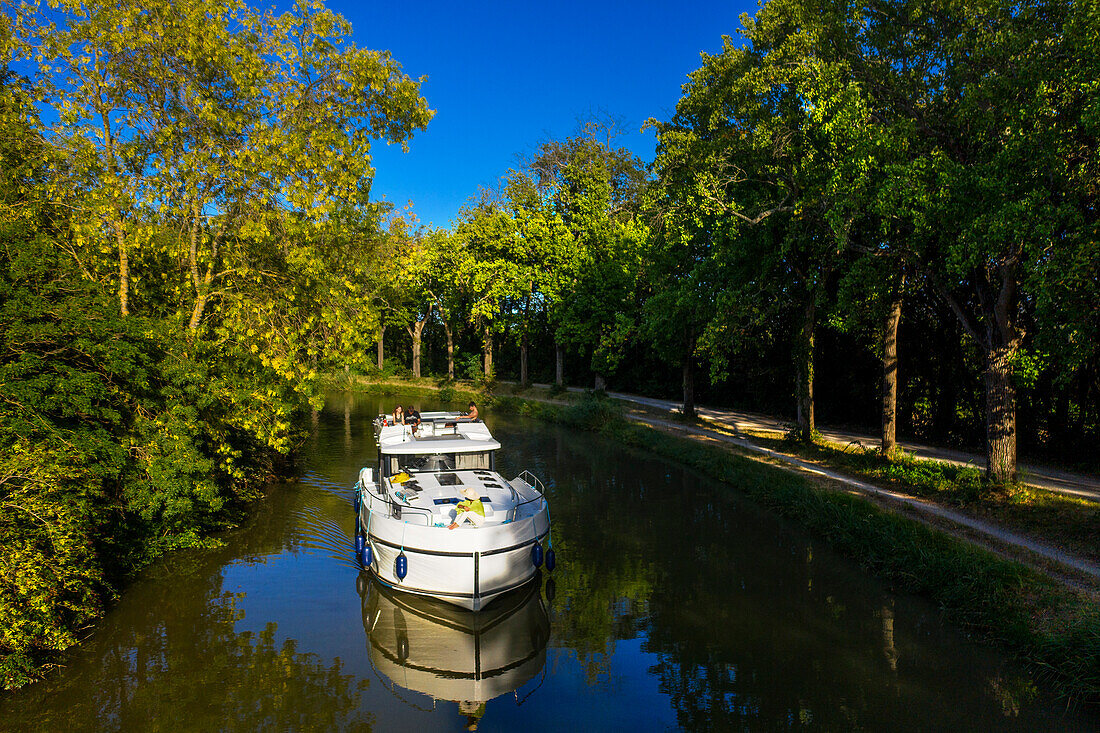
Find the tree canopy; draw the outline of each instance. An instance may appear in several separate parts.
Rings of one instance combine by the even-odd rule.
[[[234,518],[296,446],[300,411],[319,404],[317,376],[333,370],[546,381],[681,397],[688,416],[698,400],[785,415],[799,439],[814,440],[817,421],[882,427],[882,451],[891,453],[899,435],[967,448],[984,445],[990,481],[1012,481],[1019,453],[1077,465],[1100,438],[1100,157],[1100,12],[1094,2],[971,0],[946,5],[926,0],[769,0],[691,73],[670,119],[648,121],[656,146],[649,164],[616,142],[618,124],[606,116],[583,120],[572,134],[542,141],[500,176],[499,189],[476,191],[450,227],[433,229],[371,197],[374,143],[405,144],[433,118],[420,86],[387,51],[357,48],[348,22],[319,3],[302,0],[283,14],[242,3],[60,2],[5,4],[0,23],[0,502],[0,674],[12,686],[73,641],[128,576],[162,551],[202,544]]]

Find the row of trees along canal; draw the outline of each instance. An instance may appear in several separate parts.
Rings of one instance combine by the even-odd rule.
[[[878,381],[866,366],[876,352],[884,363],[884,448],[892,448],[897,414],[904,429],[965,441],[986,425],[990,475],[1005,480],[1016,473],[1016,389],[1026,390],[1024,435],[1030,447],[1083,446],[1099,438],[1096,388],[1100,267],[1097,251],[1098,18],[1093,2],[859,2],[770,1],[692,75],[671,120],[650,123],[659,143],[651,166],[616,146],[607,125],[589,122],[574,137],[544,143],[491,194],[474,200],[449,230],[427,230],[369,200],[371,140],[405,143],[432,115],[418,87],[386,53],[356,49],[345,21],[308,1],[281,16],[237,4],[62,1],[51,10],[6,4],[0,19],[0,259],[0,503],[0,666],[6,685],[20,682],[42,655],[69,645],[123,577],[167,548],[199,544],[235,504],[254,496],[264,459],[292,449],[294,411],[325,369],[383,367],[382,338],[408,340],[418,374],[422,338],[447,355],[446,373],[481,350],[481,370],[494,372],[494,344],[520,372],[661,393],[682,384],[688,411],[699,397],[768,409],[797,407],[801,435],[812,437],[818,402],[829,419],[858,421],[875,407]]]
[[[281,15],[257,12],[243,4],[206,1],[62,2],[49,7],[5,3],[0,18],[0,441],[0,678],[7,687],[27,681],[38,666],[75,641],[127,576],[167,549],[205,544],[209,532],[235,520],[234,510],[256,496],[277,457],[295,446],[295,413],[312,395],[316,372],[344,364],[346,354],[368,347],[380,324],[367,283],[380,281],[385,209],[369,202],[372,140],[403,143],[432,116],[419,87],[387,53],[357,49],[345,20],[308,1]]]
[[[829,420],[872,424],[881,410],[882,449],[893,451],[898,423],[910,434],[947,442],[979,444],[983,425],[989,477],[1001,481],[1016,477],[1018,391],[1023,389],[1025,447],[1070,461],[1097,438],[1100,255],[1097,242],[1098,17],[1094,6],[1060,1],[962,3],[771,0],[692,75],[670,121],[647,123],[657,134],[656,160],[649,166],[614,144],[606,122],[587,122],[574,137],[544,143],[502,179],[500,189],[467,206],[451,229],[421,233],[405,242],[381,302],[393,345],[411,346],[413,375],[420,376],[425,324],[439,323],[433,352],[446,354],[446,374],[454,376],[455,331],[468,328],[467,343],[482,350],[482,370],[493,371],[494,337],[511,358],[500,371],[528,382],[532,348],[539,379],[561,381],[567,354],[574,382],[661,394],[680,382],[689,415],[697,392],[711,400],[796,414],[801,438],[813,437],[819,399]],[[376,368],[386,369],[379,339]]]

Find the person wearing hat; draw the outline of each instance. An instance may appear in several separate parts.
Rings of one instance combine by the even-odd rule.
[[[485,509],[476,490],[471,487],[463,487],[460,492],[465,499],[457,504],[455,519],[448,527],[448,529],[456,529],[464,520],[479,528],[483,524],[485,517]]]

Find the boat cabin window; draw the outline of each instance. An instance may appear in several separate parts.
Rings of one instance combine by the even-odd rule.
[[[468,453],[409,454],[382,456],[382,467],[384,475],[389,476],[404,470],[419,471],[445,471],[479,469],[492,469],[491,451]]]
[[[478,469],[492,469],[489,450],[484,452],[464,453],[458,453],[455,457],[455,468],[459,470]]]

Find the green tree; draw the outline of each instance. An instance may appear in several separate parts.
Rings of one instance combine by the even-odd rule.
[[[506,301],[513,332],[517,334],[520,346],[520,382],[525,385],[529,383],[529,349],[536,322],[546,315],[547,306],[552,300],[564,264],[569,262],[569,251],[573,244],[573,238],[561,217],[540,189],[535,178],[529,172],[512,170],[509,175],[505,189],[505,204],[515,224],[517,234],[510,252],[505,254],[517,268],[513,276],[511,291]]]
[[[882,3],[878,12],[866,18],[864,62],[854,68],[860,82],[875,94],[875,106],[908,148],[905,161],[889,167],[883,198],[905,217],[914,234],[900,243],[906,258],[949,307],[982,354],[988,477],[1002,482],[1016,478],[1016,372],[1031,328],[1043,331],[1044,324],[1034,320],[1066,287],[1079,293],[1088,291],[1087,269],[1069,263],[1085,263],[1095,254],[1086,214],[1093,206],[1095,190],[1082,174],[1095,166],[1094,157],[1077,153],[1080,142],[1095,134],[1095,120],[1088,115],[1089,83],[1081,84],[1096,67],[1096,51],[1085,39],[1096,37],[1096,9],[1057,0],[1038,0],[1029,3],[975,2],[945,8],[922,2]],[[1068,277],[1054,276],[1049,267],[1055,260],[1069,266]],[[1043,338],[1050,345],[1063,339],[1049,331]]]
[[[350,204],[366,206],[372,174],[370,148],[373,139],[404,143],[415,130],[423,128],[431,117],[416,80],[408,78],[388,53],[359,49],[349,42],[350,24],[318,3],[302,2],[284,15],[261,14],[240,3],[126,3],[110,5],[63,2],[64,22],[54,25],[47,16],[26,12],[23,19],[43,59],[43,78],[52,84],[50,98],[59,112],[56,134],[72,152],[68,182],[81,205],[79,218],[88,244],[110,242],[117,258],[120,310],[125,315],[131,311],[131,257],[137,247],[150,246],[158,220],[181,234],[177,241],[189,292],[188,325],[196,330],[212,298],[221,297],[233,288],[249,258],[242,246],[265,238],[276,220],[266,214],[274,209],[287,208],[298,218],[314,222],[333,217]]]
[[[639,217],[640,191],[645,178],[643,163],[626,148],[612,148],[616,125],[603,119],[584,122],[578,134],[561,141],[545,142],[526,167],[537,179],[542,198],[550,203],[566,229],[548,238],[553,263],[545,283],[549,320],[559,352],[557,373],[561,374],[561,347],[587,352],[599,388],[619,364],[625,345],[637,334],[637,279],[640,273],[642,252],[649,231]]]
[[[706,340],[716,352],[730,348],[730,340],[746,333],[745,324],[761,326],[781,315],[792,319],[799,434],[808,441],[815,433],[814,366],[816,332],[832,276],[841,265],[852,221],[836,203],[850,197],[851,150],[865,127],[868,111],[859,90],[839,65],[812,51],[824,30],[819,9],[796,2],[772,2],[752,18],[743,18],[744,47],[726,37],[721,55],[704,55],[702,68],[692,73],[673,120],[658,127],[663,156],[659,164],[666,180],[686,180],[677,196],[687,203],[686,217],[695,216],[715,241],[712,252],[724,274],[718,318],[711,319]]]
[[[311,3],[283,15],[259,14],[242,5],[60,4],[57,17],[30,4],[0,18],[0,60],[36,52],[43,59],[41,89],[16,82],[6,68],[0,69],[0,420],[0,626],[0,666],[6,685],[19,684],[78,636],[117,587],[152,558],[174,548],[207,544],[207,533],[223,527],[271,475],[276,454],[290,452],[302,396],[311,396],[316,369],[355,359],[379,326],[378,294],[385,284],[378,261],[389,239],[381,224],[388,208],[368,201],[372,140],[402,142],[431,118],[416,81],[405,76],[388,54],[354,49],[346,21]],[[57,124],[45,131],[32,110],[40,97],[55,105]]]
[[[449,230],[437,229],[429,234],[430,246],[433,254],[432,261],[433,276],[430,293],[441,325],[444,329],[446,341],[447,378],[453,380],[455,376],[455,334],[466,320],[469,309],[467,295],[462,286],[465,269],[467,265],[465,261],[466,253],[460,241]]]
[[[501,203],[483,191],[478,202],[462,209],[454,234],[461,247],[460,268],[458,278],[461,288],[467,295],[469,306],[469,323],[481,334],[483,370],[486,377],[491,378],[494,373],[493,362],[494,334],[504,330],[507,321],[502,317],[505,299],[513,295],[522,280],[522,273],[518,265],[509,259],[514,252],[518,235],[514,219]]]

